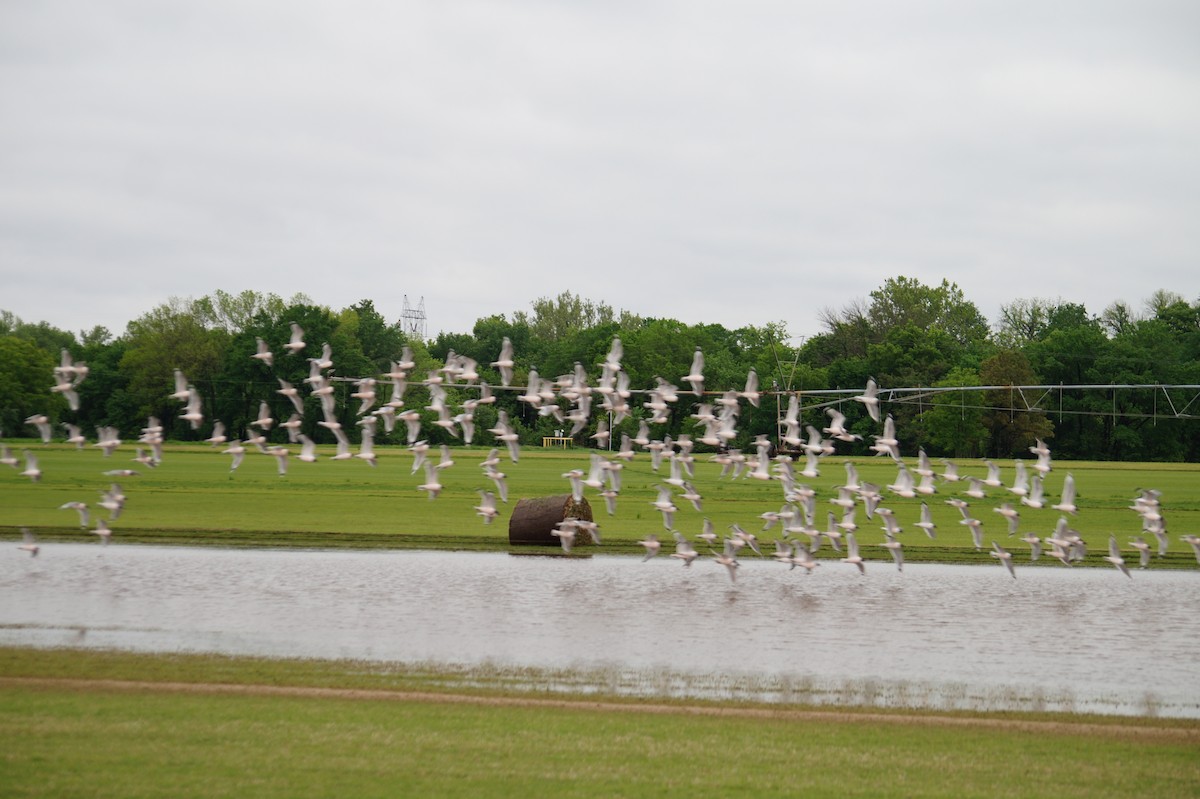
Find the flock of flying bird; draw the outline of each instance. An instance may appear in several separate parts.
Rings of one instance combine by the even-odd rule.
[[[1057,504],[1045,498],[1044,481],[1052,466],[1050,449],[1039,439],[1029,452],[1037,457],[1030,470],[1017,459],[1011,485],[1002,480],[999,466],[987,460],[987,477],[960,476],[953,461],[937,473],[922,449],[911,470],[901,457],[893,417],[881,417],[878,387],[872,379],[855,399],[882,428],[869,450],[896,463],[896,482],[881,487],[859,479],[854,462],[845,462],[846,477],[819,527],[816,492],[798,479],[818,477],[822,458],[835,452],[835,443],[861,440],[846,429],[846,418],[836,407],[826,407],[828,427],[801,426],[797,395],[791,394],[780,442],[804,458],[772,453],[776,446],[764,435],[756,436],[753,456],[733,448],[742,401],[759,406],[758,375],[750,369],[743,391],[705,392],[704,356],[698,347],[689,374],[681,378],[699,400],[692,415],[700,434],[651,439],[649,425],[666,423],[682,391],[659,376],[653,389],[634,392],[622,367],[622,343],[615,337],[594,386],[579,362],[571,373],[549,381],[530,369],[526,387],[512,386],[515,367],[511,342],[505,338],[498,359],[489,365],[500,373],[503,389],[522,391],[516,398],[538,414],[571,426],[572,438],[591,425],[594,403],[605,411],[588,437],[599,447],[591,452],[589,470],[573,469],[563,474],[577,502],[589,488],[603,498],[608,514],[615,515],[623,468],[641,451],[648,452],[654,473],[668,466],[653,503],[675,541],[672,557],[689,567],[701,552],[673,526],[679,500],[700,511],[702,499],[693,482],[696,443],[715,448],[722,478],[778,481],[783,489],[783,507],[761,514],[763,532],[779,526],[783,535],[774,542],[773,560],[811,572],[820,563],[814,557],[824,542],[844,556],[839,559],[865,574],[866,561],[860,553],[856,515],[861,504],[866,519],[880,519],[887,548],[898,568],[903,569],[902,527],[895,512],[884,505],[885,493],[907,499],[932,497],[946,484],[966,485],[961,495],[944,500],[958,510],[977,550],[984,549],[983,521],[973,515],[968,499],[984,499],[988,490],[1003,489],[1014,498],[992,509],[1004,518],[1010,538],[1019,532],[1020,507],[1051,508],[1062,513],[1054,531],[1043,538],[1028,532],[1018,539],[1029,546],[1031,561],[1047,553],[1068,566],[1086,557],[1086,544],[1066,518],[1076,513],[1074,477],[1066,474]],[[378,424],[390,433],[403,421],[415,473],[423,468],[425,481],[416,487],[433,501],[442,489],[438,473],[454,465],[450,449],[442,444],[437,462],[429,456],[431,445],[421,437],[424,414],[404,404],[409,376],[416,366],[409,347],[382,377],[355,380],[356,425],[361,428],[360,445],[355,452],[338,416],[331,373],[334,364],[328,342],[318,357],[308,357],[307,393],[318,399],[323,417],[316,424],[330,432],[336,444],[332,460],[360,460],[376,466],[373,444]],[[300,430],[305,410],[302,390],[279,377],[277,393],[290,401],[290,418],[277,423],[265,399],[246,440],[230,440],[218,419],[206,441],[231,456],[231,473],[249,452],[274,456],[281,476],[293,457],[305,463],[318,459],[317,444]],[[496,402],[490,386],[480,378],[477,361],[451,352],[442,367],[430,371],[421,383],[428,391],[432,424],[469,444],[474,440],[476,408]],[[497,501],[508,502],[506,475],[499,470],[501,445],[515,464],[519,458],[518,436],[503,409],[496,409],[497,423],[488,430],[497,444],[479,465],[496,490],[481,489],[475,512],[488,524],[499,515]],[[1145,569],[1153,548],[1144,535],[1155,538],[1159,557],[1167,552],[1168,538],[1157,491],[1143,490],[1132,502],[1144,532],[1129,542]],[[763,557],[757,535],[735,524],[721,537],[707,518],[698,539],[735,580],[739,553],[746,548]],[[94,516],[86,503],[73,500],[60,508],[78,512],[81,526],[108,542],[126,500],[120,485],[114,483],[97,504],[110,515],[107,520]],[[63,394],[72,410],[79,410],[78,387],[89,371],[64,349],[51,391]],[[178,417],[199,430],[205,419],[200,394],[178,369],[170,397],[184,406]],[[150,469],[162,461],[163,425],[153,416],[139,434],[134,461]],[[583,534],[599,544],[598,523],[569,517],[552,531],[567,552]],[[623,434],[618,447],[611,447],[608,417],[614,426],[631,414],[634,394],[647,394],[637,435]],[[123,443],[116,428],[100,427],[93,443],[107,458]],[[294,357],[305,351],[304,331],[293,322],[284,357]],[[1014,554],[993,540],[990,552],[1015,578]],[[35,452],[25,449],[22,475],[36,482],[42,477]],[[923,501],[916,527],[933,539],[937,532],[928,504]],[[1116,536],[1109,536],[1107,561],[1129,576]],[[53,426],[45,415],[28,417],[45,444],[53,439]],[[287,431],[289,445],[299,445],[299,452],[267,441],[267,432],[276,426]],[[260,337],[253,358],[271,369],[275,356]],[[471,397],[452,410],[446,387],[469,388]],[[647,560],[660,553],[663,543],[652,533],[641,541]],[[66,422],[67,441],[82,449],[88,443],[78,427]],[[18,468],[21,462],[0,442],[0,464]],[[28,529],[21,549],[36,555],[39,547]],[[1200,536],[1182,535],[1200,562]],[[108,476],[136,476],[137,469],[106,470]]]

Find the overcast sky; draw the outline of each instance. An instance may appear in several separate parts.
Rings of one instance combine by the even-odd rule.
[[[736,327],[782,320],[796,337],[818,332],[817,311],[863,298],[890,276],[907,275],[933,285],[950,278],[994,322],[1001,304],[1022,297],[1069,298],[1098,313],[1117,298],[1137,306],[1157,288],[1200,299],[1200,8],[1197,2],[1006,1],[556,2],[207,2],[8,0],[0,4],[0,309],[75,331],[102,324],[114,331],[172,296],[200,297],[218,290],[305,294],[336,310],[367,297],[391,320],[423,298],[430,332],[469,332],[478,317],[529,309],[532,300],[566,290],[640,314]]]

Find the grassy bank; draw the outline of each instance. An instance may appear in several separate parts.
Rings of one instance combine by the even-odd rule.
[[[45,477],[36,484],[10,470],[0,471],[0,535],[12,539],[22,525],[33,529],[43,541],[96,541],[78,528],[76,513],[58,508],[69,501],[96,502],[101,491],[117,480],[129,497],[124,513],[112,523],[115,541],[199,545],[507,550],[507,519],[519,498],[567,493],[566,471],[588,466],[588,451],[525,449],[518,464],[505,461],[499,467],[508,474],[510,497],[496,522],[486,526],[474,512],[479,490],[493,487],[478,467],[489,447],[460,447],[452,451],[456,465],[440,473],[445,489],[435,501],[416,489],[425,476],[411,471],[412,455],[404,448],[379,448],[377,468],[358,461],[292,462],[286,475],[278,475],[274,458],[250,454],[238,471],[230,472],[230,457],[201,444],[168,446],[162,465],[152,470],[130,462],[132,448],[127,445],[106,460],[98,451],[27,442],[38,454]],[[1200,530],[1200,466],[1187,464],[1056,463],[1047,481],[1047,494],[1054,502],[1067,471],[1075,476],[1080,511],[1070,522],[1091,543],[1090,563],[1102,565],[1110,532],[1125,546],[1140,530],[1140,519],[1128,507],[1138,488],[1158,488],[1173,539],[1167,558],[1154,560],[1153,567],[1196,568],[1196,557],[1178,535]],[[680,498],[673,527],[693,538],[706,517],[721,534],[735,523],[753,531],[762,529],[761,513],[780,509],[783,499],[779,482],[721,478],[719,466],[698,455],[694,483],[704,498],[701,512]],[[636,542],[651,531],[669,539],[661,514],[650,505],[667,471],[654,472],[644,452],[623,470],[623,485],[615,516],[605,513],[603,500],[589,489],[588,496],[603,533],[605,552],[641,552]],[[916,527],[921,500],[884,495],[903,527],[906,556],[913,561],[992,562],[986,552],[976,552],[958,511],[943,502],[966,489],[960,484],[940,484],[939,493],[926,499],[938,526],[936,539],[929,539]],[[1027,547],[1008,535],[1003,519],[991,509],[1001,502],[1017,502],[1004,488],[995,488],[986,499],[972,501],[972,513],[985,523],[985,541],[997,540],[1025,560]],[[845,481],[844,458],[823,459],[820,477],[799,479],[817,490],[821,528],[837,485]],[[866,557],[887,560],[880,524],[858,513],[858,536]],[[1052,531],[1060,513],[1048,508],[1021,510],[1021,529],[1043,536]],[[884,459],[856,459],[861,479],[884,485],[895,480],[896,468]],[[980,461],[960,461],[960,472],[982,476],[985,470]],[[105,477],[105,469],[138,468],[137,477]],[[759,535],[766,540],[780,534],[778,526]]]
[[[420,669],[368,669],[357,663],[0,649],[0,733],[5,741],[0,778],[6,796],[413,796],[655,796],[684,791],[693,796],[768,795],[845,796],[1192,796],[1200,787],[1199,726],[1195,722],[1072,716],[812,712],[801,708],[644,703],[594,696],[548,702],[515,698],[501,689],[456,684],[453,676]]]

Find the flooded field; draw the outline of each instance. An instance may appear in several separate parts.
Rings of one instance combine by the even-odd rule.
[[[1048,710],[1200,717],[1200,695],[1193,669],[1200,656],[1200,571],[1145,571],[1127,579],[1114,570],[1019,567],[1015,581],[1000,567],[907,564],[903,573],[883,561],[869,563],[864,577],[849,565],[828,560],[811,575],[754,556],[744,558],[735,584],[723,568],[703,559],[687,570],[674,560],[602,556],[574,559],[478,553],[234,550],[61,544],[46,547],[37,559],[13,548],[0,554],[0,644],[350,659],[381,663],[429,663],[530,690],[596,690],[650,696],[685,696],[933,708]]]

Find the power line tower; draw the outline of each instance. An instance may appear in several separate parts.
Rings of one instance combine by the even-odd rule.
[[[424,298],[420,299],[418,306],[414,309],[410,304],[407,295],[404,295],[401,319],[401,323],[404,334],[408,337],[422,341],[426,340],[426,325],[427,319]]]

